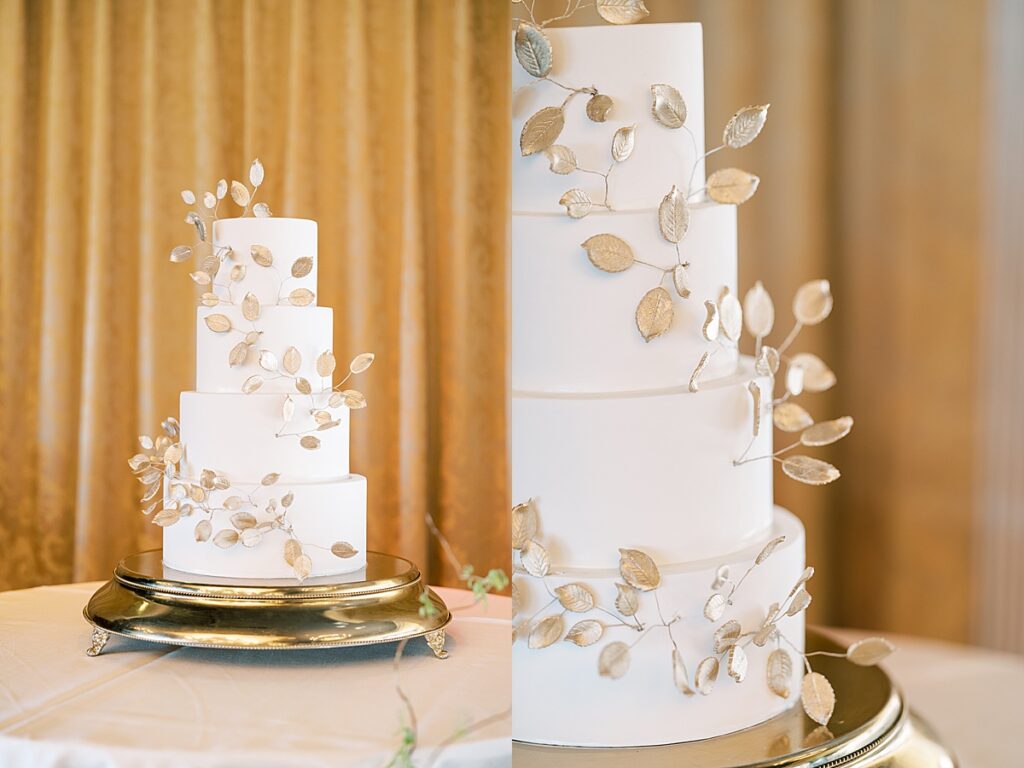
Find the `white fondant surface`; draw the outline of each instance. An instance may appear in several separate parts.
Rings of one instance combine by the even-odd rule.
[[[803,667],[794,651],[790,698],[782,700],[767,688],[766,660],[776,643],[759,648],[752,643],[744,647],[749,663],[746,679],[738,684],[727,674],[724,662],[710,695],[685,696],[673,684],[671,643],[664,628],[653,629],[643,638],[628,627],[609,627],[597,644],[582,648],[564,640],[542,649],[527,648],[525,627],[520,627],[520,638],[513,647],[513,739],[560,745],[623,747],[674,743],[714,737],[755,725],[782,712],[797,700]],[[666,621],[678,613],[682,617],[671,629],[686,664],[691,684],[698,661],[713,654],[713,632],[729,619],[739,620],[744,632],[756,630],[773,602],[783,602],[804,568],[804,536],[802,524],[787,511],[776,508],[774,528],[746,549],[711,560],[668,566],[659,565],[663,578],[656,595]],[[711,624],[703,615],[703,605],[711,594],[717,566],[728,565],[733,579],[741,576],[764,544],[774,535],[786,535],[787,541],[746,579],[720,621]],[[583,582],[597,595],[597,605],[614,612],[616,585],[623,578],[616,571],[571,571],[546,577],[548,590],[570,582]],[[550,597],[538,580],[517,572],[515,578],[522,605],[516,619],[548,616]],[[631,643],[629,671],[621,678],[613,679],[598,676],[598,659],[602,647],[616,640]],[[798,649],[804,648],[804,618],[802,613],[779,621],[779,628]],[[596,619],[607,625],[616,623],[609,615],[596,611],[564,614],[565,630],[582,619]],[[643,622],[657,621],[657,606],[651,593],[642,593],[637,617]],[[617,556],[615,542],[609,536],[608,549]],[[548,514],[547,506],[540,506],[542,519]]]
[[[636,327],[635,314],[639,301],[664,278],[661,272],[639,263],[620,273],[607,273],[593,266],[581,244],[595,234],[613,233],[631,245],[636,258],[665,268],[676,264],[675,250],[659,234],[657,212],[594,214],[578,222],[565,216],[512,215],[511,325],[512,388],[518,391],[545,392],[615,392],[687,385],[703,352],[713,347],[700,333],[706,316],[703,301],[717,299],[723,286],[736,293],[737,250],[735,206],[708,204],[692,208],[689,232],[680,245],[682,260],[689,263],[690,298],[678,298],[669,277],[661,282],[673,297],[674,317],[670,330],[646,343]],[[729,374],[736,368],[736,349],[718,349],[703,376],[704,381]]]
[[[196,391],[238,393],[247,379],[256,373],[265,380],[259,392],[282,392],[296,394],[293,379],[263,370],[259,364],[259,354],[263,349],[272,352],[280,364],[287,349],[293,346],[301,353],[302,363],[297,375],[306,378],[316,392],[331,388],[331,379],[320,377],[315,370],[316,356],[333,348],[333,310],[328,307],[271,306],[262,308],[260,317],[251,323],[245,319],[239,306],[223,306],[210,308],[201,306],[197,310],[196,337]],[[245,334],[253,330],[261,331],[260,341],[249,352],[244,365],[229,366],[229,355],[233,348],[244,339]],[[224,333],[215,333],[206,326],[205,317],[215,313],[225,314],[230,320],[234,330]]]
[[[613,98],[614,106],[605,123],[594,123],[586,115],[587,94],[576,95],[564,110],[566,124],[556,143],[572,148],[581,168],[605,171],[612,163],[610,148],[614,132],[622,126],[637,124],[635,148],[629,159],[617,166],[612,175],[611,204],[619,210],[654,208],[674,184],[685,191],[695,159],[704,153],[704,114],[702,32],[698,23],[671,23],[622,27],[610,25],[545,29],[553,48],[552,80],[575,87],[594,87]],[[521,157],[519,141],[524,122],[541,108],[561,105],[568,92],[547,81],[524,87],[535,81],[514,60],[512,84],[512,211],[517,212],[564,212],[558,202],[564,191],[581,187],[596,200],[603,199],[603,181],[598,176],[576,172],[566,175],[552,174],[544,153]],[[687,106],[686,128],[669,129],[655,122],[651,112],[653,84],[670,84],[679,90]],[[694,189],[704,186],[703,162],[694,177]]]
[[[337,480],[349,474],[349,410],[343,406],[331,411],[340,424],[332,429],[310,432],[322,441],[317,450],[303,448],[294,434],[317,429],[310,411],[311,396],[292,395],[296,404],[294,416],[281,437],[274,436],[283,429],[282,408],[286,394],[201,393],[185,391],[180,394],[181,439],[185,449],[180,471],[187,476],[197,477],[204,468],[226,475],[233,482],[258,482],[267,473],[278,472],[287,481]]]
[[[674,563],[707,558],[735,550],[762,538],[772,522],[772,462],[766,460],[733,466],[751,440],[752,399],[746,387],[753,375],[746,357],[743,374],[711,384],[697,393],[676,389],[637,395],[579,396],[512,396],[510,416],[510,456],[512,499],[536,498],[542,510],[543,539],[554,565],[578,567],[615,567],[618,561],[617,547],[635,547],[646,551],[659,562]],[[766,456],[773,451],[770,418],[762,415],[763,425],[748,456]],[[763,403],[768,401],[767,379],[758,379]]]
[[[271,497],[279,499],[289,491],[294,492],[294,501],[286,516],[312,562],[312,577],[360,571],[366,565],[366,479],[358,475],[351,475],[340,480],[317,483],[289,483],[283,480],[272,486],[237,484],[227,491],[212,491],[212,504],[219,507],[228,496],[252,494],[257,504],[243,508],[262,522],[274,519],[265,511],[266,501]],[[248,547],[238,543],[227,549],[220,548],[211,540],[197,543],[194,534],[196,523],[208,517],[205,513],[194,513],[163,529],[163,562],[167,567],[192,573],[234,578],[271,579],[294,579],[295,573],[283,556],[287,534],[279,530],[268,530],[256,546]],[[336,557],[329,549],[337,541],[349,542],[359,551],[356,556],[344,559]],[[231,527],[230,518],[233,513],[220,508],[215,511],[211,520],[214,532]]]
[[[315,305],[317,288],[317,223],[311,220],[273,217],[269,218],[244,217],[217,220],[213,226],[213,242],[216,247],[231,246],[234,258],[228,258],[223,262],[215,280],[214,292],[223,298],[232,298],[234,303],[240,303],[246,293],[253,292],[264,306],[287,303],[285,298],[293,289],[303,287],[313,292]],[[253,244],[263,245],[270,249],[273,257],[272,267],[260,267],[251,258],[251,248]],[[312,271],[303,278],[292,278],[291,273],[292,264],[301,257],[313,257]],[[246,278],[237,282],[230,281],[229,274],[234,264],[245,264]]]

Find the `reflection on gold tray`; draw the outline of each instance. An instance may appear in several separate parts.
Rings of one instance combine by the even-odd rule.
[[[691,768],[890,768],[957,768],[953,754],[943,747],[929,727],[909,711],[897,687],[880,667],[858,667],[844,658],[816,657],[813,666],[828,677],[836,692],[837,704],[827,730],[807,718],[799,704],[765,723],[735,733],[701,741],[653,747],[601,748],[556,747],[515,742],[513,748],[514,768]],[[807,631],[807,650],[843,650],[816,630]]]
[[[237,580],[182,573],[163,567],[160,550],[151,550],[127,557],[118,564],[113,577],[92,596],[83,613],[94,629],[88,655],[99,656],[112,634],[147,641],[181,646],[265,650],[341,647],[393,642],[422,636],[438,658],[446,658],[444,628],[452,617],[443,600],[423,583],[418,568],[406,559],[368,551],[366,568],[353,574],[309,579],[301,583],[290,580]],[[423,593],[437,610],[434,616],[420,616]]]

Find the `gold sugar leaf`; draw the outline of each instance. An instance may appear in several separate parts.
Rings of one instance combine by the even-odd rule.
[[[219,547],[225,549],[229,548],[236,544],[239,539],[238,532],[233,529],[224,529],[217,532],[213,539],[214,544]]]
[[[564,639],[566,642],[570,642],[581,647],[586,647],[594,644],[600,640],[604,632],[604,626],[600,621],[594,620],[583,620],[573,625],[569,630]]]
[[[273,256],[270,250],[267,246],[258,244],[253,244],[250,249],[250,253],[251,257],[258,266],[270,268],[273,264]]]
[[[244,296],[242,303],[242,313],[244,318],[249,321],[254,321],[260,318],[261,307],[259,300],[254,293],[250,292]]]
[[[575,155],[571,149],[563,145],[554,144],[544,150],[544,152],[549,160],[549,168],[552,172],[560,175],[564,175],[572,172],[577,169],[577,160]]]
[[[349,369],[353,375],[357,375],[366,371],[371,366],[375,359],[374,353],[362,353],[358,355],[351,361]]]
[[[712,622],[716,622],[721,618],[724,613],[727,603],[725,596],[719,593],[714,593],[709,597],[704,606],[703,613],[706,619]]]
[[[238,205],[244,207],[248,207],[250,200],[250,194],[248,188],[244,185],[236,180],[232,180],[230,187],[230,192],[232,200]]]
[[[815,722],[821,725],[827,725],[833,713],[835,705],[835,693],[830,683],[821,673],[811,672],[804,676],[801,688],[801,701],[806,714]]]
[[[642,0],[596,0],[596,9],[601,17],[607,22],[618,25],[631,24],[641,20],[650,14]]]
[[[268,218],[272,216],[272,213],[267,203],[261,202],[254,205],[252,210],[254,215],[259,218]]]
[[[301,582],[310,576],[312,569],[312,562],[310,557],[304,553],[295,558],[292,564],[293,570],[297,579]]]
[[[580,245],[586,250],[589,259],[594,266],[603,271],[612,273],[621,272],[632,266],[635,260],[634,254],[629,244],[617,236],[610,234],[598,234],[589,238]]]
[[[253,330],[246,333],[245,337],[245,341],[247,344],[254,345],[258,343],[262,334],[262,331]]]
[[[661,201],[658,212],[659,226],[663,238],[670,243],[679,243],[685,236],[689,225],[690,213],[686,197],[674,184],[670,191]]]
[[[217,333],[224,333],[229,331],[233,328],[230,319],[224,314],[217,313],[206,316],[204,320],[209,329]]]
[[[364,395],[358,391],[349,389],[342,392],[343,400],[344,405],[351,410],[365,408],[367,403]]]
[[[570,583],[556,588],[555,593],[562,607],[570,612],[584,613],[594,608],[595,599],[592,593],[586,585],[579,583]]]
[[[230,521],[233,526],[238,530],[243,530],[253,528],[257,525],[257,520],[251,513],[245,512],[237,512],[231,516]]]
[[[287,395],[282,405],[282,418],[285,424],[289,423],[294,416],[295,404],[290,395]]]
[[[687,299],[690,295],[689,278],[684,264],[677,264],[673,269],[672,273],[673,277],[673,283],[676,291],[680,298]]]
[[[295,278],[301,278],[310,274],[313,266],[313,257],[301,257],[294,262],[291,267],[291,275]]]
[[[879,637],[869,637],[856,642],[848,647],[846,655],[847,659],[860,666],[874,666],[884,659],[896,650],[894,645],[886,639]]]
[[[211,279],[219,272],[220,266],[220,261],[215,257],[211,256],[202,260],[201,271],[206,273]]]
[[[220,302],[219,297],[214,293],[206,292],[201,295],[200,303],[208,307],[217,306]]]
[[[719,314],[722,331],[729,341],[738,342],[742,330],[742,309],[738,299],[725,287],[718,303]]]
[[[672,658],[673,680],[676,687],[680,692],[687,696],[692,696],[697,693],[690,685],[688,678],[688,674],[682,656],[677,649],[673,648],[672,653]]]
[[[706,351],[702,355],[689,381],[688,390],[693,393],[699,392],[699,379],[710,359],[711,353]]]
[[[212,534],[212,523],[208,520],[205,519],[198,521],[194,529],[194,538],[196,542],[207,542]]]
[[[204,286],[209,285],[212,281],[212,277],[207,273],[202,271],[190,272],[190,277],[196,284]]]
[[[190,190],[182,190],[180,194],[182,199],[184,203],[188,205],[192,205],[196,203],[196,198],[194,192]]]
[[[322,425],[331,421],[332,418],[330,413],[324,410],[320,410],[313,413],[314,420],[318,425]]]
[[[615,601],[615,608],[623,616],[631,616],[635,615],[639,608],[639,593],[631,586],[624,584],[616,583],[617,593]]]
[[[553,644],[559,640],[562,634],[564,626],[561,614],[555,614],[540,621],[531,629],[528,641],[528,647],[532,649],[539,649],[547,647]]]
[[[754,635],[753,640],[754,644],[758,647],[763,647],[775,635],[777,628],[774,622],[766,619],[766,620]],[[772,607],[774,610],[768,612],[771,617],[777,611],[778,605],[776,602]]]
[[[650,556],[639,550],[634,549],[620,548],[619,571],[625,581],[631,586],[642,591],[648,591],[656,589],[660,584],[661,577],[659,569]]]
[[[337,541],[331,547],[332,554],[339,558],[346,559],[356,556],[358,554],[358,550],[350,543],[343,541]]]
[[[824,485],[832,482],[840,477],[839,469],[824,461],[803,455],[798,455],[785,458],[782,463],[782,470],[790,478],[809,485]]]
[[[532,500],[515,505],[512,510],[511,528],[513,549],[520,550],[524,549],[530,541],[538,534],[538,519]]]
[[[670,327],[674,316],[674,310],[671,298],[666,288],[659,286],[648,291],[640,301],[635,314],[636,326],[646,343],[667,331]]]
[[[248,377],[243,383],[242,388],[242,392],[246,394],[251,394],[259,390],[263,383],[263,378],[259,374],[255,374]]]
[[[242,506],[245,500],[241,497],[236,495],[226,498],[222,503],[223,507],[229,511],[238,511]]]
[[[322,377],[330,377],[333,373],[336,367],[336,361],[332,352],[328,350],[320,354],[316,361],[316,372]]]
[[[608,96],[604,94],[595,94],[588,100],[585,110],[588,118],[593,122],[602,123],[606,121],[610,112],[613,107],[613,100]]]
[[[206,490],[212,490],[214,487],[215,474],[212,470],[206,469],[202,469],[200,477],[200,485]]]
[[[751,336],[762,338],[770,334],[774,324],[774,306],[770,296],[759,280],[746,293],[743,304],[743,311],[746,327]]]
[[[294,381],[294,386],[299,393],[306,395],[310,395],[312,391],[311,383],[304,377],[297,377]]]
[[[345,399],[344,393],[335,391],[330,396],[328,400],[328,406],[331,408],[336,408],[340,407],[343,403]]]
[[[211,210],[215,208],[217,203],[217,199],[212,192],[206,192],[203,197],[203,203],[206,208]]]
[[[537,578],[542,578],[547,575],[550,569],[550,562],[548,554],[546,550],[542,545],[535,541],[531,540],[521,550],[521,562],[525,570],[531,575]]]
[[[218,200],[223,199],[227,194],[228,189],[228,185],[226,179],[220,179],[217,184],[216,191],[216,196]]]
[[[679,91],[671,85],[663,84],[656,84],[651,86],[652,98],[652,114],[657,122],[670,129],[677,129],[683,127],[687,114],[686,105]]]
[[[312,435],[305,435],[300,440],[300,446],[308,450],[314,450],[319,449],[321,443],[320,439]]]
[[[222,475],[216,475],[214,481],[214,488],[217,490],[226,490],[230,487],[230,483],[227,478]]]
[[[781,698],[788,699],[791,691],[790,687],[793,669],[792,660],[788,652],[782,648],[778,648],[769,655],[766,668],[768,686],[772,693]]]
[[[152,523],[161,527],[166,527],[177,523],[180,519],[181,515],[179,510],[175,508],[170,509],[165,509],[155,515],[152,519]]]
[[[805,588],[801,587],[794,593],[792,601],[786,612],[786,616],[793,616],[808,608],[812,601],[811,595],[807,592]]]
[[[794,402],[784,402],[773,406],[773,420],[775,427],[785,432],[797,432],[802,431],[814,423],[812,418],[804,408]]]
[[[253,161],[250,167],[249,174],[250,183],[255,187],[259,187],[263,183],[264,177],[264,168],[260,160],[256,157]]]
[[[295,288],[288,294],[289,301],[292,305],[301,307],[310,305],[314,299],[314,293],[306,288]]]
[[[571,218],[578,219],[585,217],[591,210],[592,202],[587,193],[580,189],[572,189],[563,194],[558,203],[565,207],[567,213]]]
[[[836,384],[836,374],[817,356],[810,353],[801,353],[793,356],[792,363],[801,367],[804,372],[804,390],[810,392],[821,392],[829,389]]]
[[[324,431],[335,428],[339,426],[341,422],[338,420],[333,420],[318,424],[317,431]]]
[[[195,228],[198,239],[205,243],[206,239],[206,225],[203,219],[193,212],[190,212],[185,219],[186,223],[192,224]]]
[[[742,683],[745,678],[748,668],[748,661],[746,653],[741,646],[737,644],[730,647],[727,654],[726,661],[728,674],[738,683]]]
[[[706,340],[711,342],[715,341],[718,337],[721,326],[718,306],[713,302],[708,300],[704,302],[706,312],[706,317],[702,327],[702,334]]]
[[[162,458],[165,463],[172,465],[177,463],[182,458],[183,447],[179,442],[170,446],[165,450]]]
[[[600,676],[612,679],[618,679],[625,675],[630,665],[630,654],[629,647],[625,642],[618,641],[607,644],[601,651],[598,661],[598,668]]]
[[[776,548],[786,541],[786,537],[783,535],[774,538],[767,543],[758,554],[755,560],[755,565],[759,565],[769,558]]]
[[[149,467],[150,463],[149,457],[145,454],[140,453],[133,456],[129,461],[129,465],[133,471],[139,471]]]
[[[545,107],[538,111],[525,122],[520,137],[520,147],[522,156],[528,156],[540,152],[556,142],[564,126],[564,115],[561,107]]]
[[[249,345],[243,341],[235,345],[229,353],[229,366],[233,367],[245,364],[249,351]]]
[[[801,434],[800,441],[804,446],[813,447],[825,446],[836,442],[846,436],[851,431],[853,424],[853,419],[847,415],[834,420],[821,422],[809,427]]]
[[[758,136],[765,124],[770,104],[745,107],[737,111],[728,121],[723,132],[722,144],[732,148],[740,148],[749,144]]]
[[[296,559],[303,554],[301,544],[295,539],[289,539],[285,542],[284,549],[284,559],[289,566],[293,566]]]
[[[173,248],[170,254],[169,261],[176,263],[180,263],[188,260],[192,255],[192,248],[189,246],[181,245]]]
[[[259,544],[262,539],[263,533],[264,532],[254,527],[244,529],[240,532],[239,539],[243,546],[250,548],[254,547]]]
[[[284,370],[289,374],[294,375],[297,373],[301,365],[301,354],[294,346],[290,346],[285,352],[282,361]]]
[[[290,507],[294,500],[294,494],[291,490],[281,498],[281,506],[286,509]]]
[[[760,388],[754,380],[748,383],[748,392],[750,393],[752,401],[752,433],[754,437],[759,436],[761,421],[761,392]]]
[[[833,299],[830,289],[830,284],[828,280],[814,280],[805,283],[799,287],[794,297],[792,310],[797,322],[806,326],[818,324],[828,317],[833,307]]]
[[[742,633],[742,629],[740,623],[733,618],[724,624],[714,633],[714,650],[716,654],[722,653],[737,643]]]
[[[207,497],[206,490],[199,485],[193,484],[189,486],[189,498],[197,503],[201,503],[205,501]]]
[[[804,570],[799,578],[790,591],[789,596],[792,596],[812,578],[815,571],[812,566],[807,566]]]
[[[755,193],[759,184],[759,177],[736,168],[726,168],[713,172],[707,181],[707,194],[713,200],[721,204],[730,204],[739,205],[750,199]]]
[[[729,566],[725,565],[721,565],[716,570],[715,578],[711,586],[711,590],[720,590],[729,582],[730,572]]]
[[[623,162],[631,156],[635,146],[635,142],[636,124],[629,126],[624,126],[618,129],[613,136],[611,148],[611,153],[612,157],[615,162]]]
[[[762,376],[773,376],[777,373],[780,363],[780,356],[777,350],[773,347],[767,345],[763,345],[755,361],[755,371]]]
[[[261,350],[259,354],[259,365],[265,370],[269,372],[277,372],[279,369],[279,363],[275,354],[268,350]]]
[[[786,391],[793,397],[798,396],[803,392],[804,384],[804,369],[799,364],[795,364],[791,359],[787,367],[785,381]]]
[[[520,64],[527,73],[536,78],[543,78],[550,72],[552,65],[552,46],[541,30],[531,24],[520,22],[517,27],[514,40],[514,48],[515,54]]]
[[[719,662],[717,658],[713,657],[707,657],[698,664],[695,674],[695,688],[703,695],[709,695],[712,691],[719,672]]]
[[[261,480],[261,485],[266,486],[270,486],[276,483],[280,477],[280,473],[273,472],[265,475]]]

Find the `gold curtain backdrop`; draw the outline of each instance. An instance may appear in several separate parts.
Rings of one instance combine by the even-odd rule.
[[[161,418],[178,412],[178,392],[194,388],[195,290],[184,266],[167,262],[171,247],[191,241],[178,191],[211,189],[219,177],[242,178],[257,154],[268,171],[260,196],[276,214],[319,220],[319,303],[334,308],[335,351],[340,361],[370,349],[378,360],[360,382],[370,405],[352,416],[352,469],[369,477],[369,545],[418,560],[434,581],[455,580],[426,531],[424,513],[431,510],[464,562],[508,569],[508,520],[505,442],[508,76],[510,13],[507,3],[434,0],[243,2],[239,0],[0,0],[0,468],[0,589],[104,577],[121,555],[159,544],[159,531],[137,512],[138,487],[125,464],[139,434],[156,432]]]

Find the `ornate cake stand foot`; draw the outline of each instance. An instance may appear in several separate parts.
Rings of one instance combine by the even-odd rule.
[[[94,626],[91,637],[91,646],[87,649],[86,654],[91,657],[99,656],[104,649],[110,637],[110,633]]]
[[[448,651],[444,649],[445,641],[445,629],[439,629],[425,635],[425,639],[428,645],[431,649],[436,657],[440,659],[446,659],[448,656]]]

